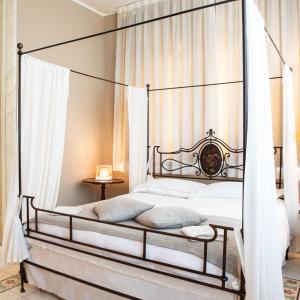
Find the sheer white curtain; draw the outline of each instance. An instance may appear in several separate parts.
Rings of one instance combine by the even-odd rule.
[[[4,225],[6,208],[7,190],[8,179],[11,175],[13,160],[13,150],[15,145],[16,123],[16,71],[16,55],[17,33],[16,25],[17,13],[17,0],[1,0],[0,3],[1,29],[0,28],[1,36],[1,85],[0,89],[1,93],[0,106],[0,203],[1,217],[0,232],[1,230],[0,236],[2,236],[2,230]]]
[[[296,121],[296,129],[298,140],[298,158],[300,158],[300,73],[300,0],[290,0],[286,1],[278,0],[255,0],[265,20],[265,24],[284,57],[287,64],[293,68],[294,102]],[[273,128],[275,144],[280,145],[282,144],[282,83],[280,79],[271,81],[272,87]],[[277,76],[283,73],[283,66],[273,46],[268,41],[269,47],[270,72],[272,76]],[[298,165],[300,162],[298,159]]]
[[[26,55],[22,59],[22,106],[23,128],[22,143],[23,147],[22,151],[23,159],[23,182],[24,180],[23,194],[28,195],[32,195],[36,197],[36,203],[41,207],[47,209],[54,209],[56,205],[62,165],[64,146],[67,104],[69,93],[69,70]]]
[[[49,209],[53,209],[56,204],[62,164],[64,143],[67,103],[69,91],[69,70],[45,62],[26,55],[22,57],[22,162],[23,194],[36,197],[35,204],[42,208]],[[23,235],[20,221],[18,217],[21,203],[16,196],[18,193],[17,152],[14,151],[15,158],[13,172],[8,189],[6,220],[3,241],[3,252],[4,258],[7,263],[19,262],[28,257],[28,253]]]
[[[287,186],[294,186],[290,192],[285,191],[285,194],[294,194],[294,200],[290,198],[294,205],[287,205],[287,209],[289,217],[293,239],[291,246],[292,251],[300,251],[300,238],[297,232],[299,225],[297,227],[297,215],[300,192],[296,197],[296,183],[299,188],[300,129],[300,39],[300,0],[291,0],[287,1],[275,0],[256,0],[261,12],[265,18],[266,25],[284,57],[288,65],[294,69],[291,75],[289,70],[283,69],[283,65],[279,59],[274,47],[269,44],[269,51],[270,71],[272,76],[283,74],[285,78],[283,82],[280,80],[272,80],[272,97],[273,119],[274,139],[276,145],[283,145],[285,132],[283,124],[285,123],[283,119],[284,117],[282,113],[284,98],[286,94],[284,90],[284,82],[288,78],[293,87],[293,95],[290,104],[294,106],[294,111],[295,121],[298,152],[298,164],[295,160],[291,166],[294,170],[294,176],[287,183],[287,177],[284,178],[285,184],[285,190],[287,190]],[[288,152],[293,150],[285,148]],[[298,166],[298,174],[295,172]]]
[[[241,13],[239,3],[231,3],[177,17],[117,33],[116,79],[137,86],[144,87],[147,82],[153,87],[160,87],[237,80],[241,80]],[[209,127],[215,129],[216,133],[233,147],[242,147],[241,117],[241,84],[222,86],[150,93],[151,145],[160,145],[166,150],[172,150],[180,146],[188,147],[201,138]],[[256,0],[267,26],[289,65],[293,67],[294,97],[298,143],[298,158],[300,155],[300,111],[300,0]],[[118,26],[130,24],[184,9],[203,5],[214,2],[214,0],[145,0],[118,10]],[[115,93],[114,145],[114,169],[125,171],[128,160],[128,139],[127,110],[124,104],[125,95],[122,88],[116,86]],[[271,80],[274,145],[282,145],[282,86],[281,79]],[[272,44],[268,41],[268,48],[270,71],[270,76],[282,76],[282,65],[280,59]]]
[[[147,151],[146,153],[147,145],[147,93],[146,89],[128,86],[128,112],[129,134],[129,190],[132,191],[136,186],[145,182],[147,173]]]
[[[296,139],[295,116],[292,73],[288,65],[284,65],[283,88],[283,155],[284,177],[284,192],[285,204],[288,216],[291,232],[293,239],[290,247],[291,251],[300,251],[300,229],[299,202],[298,178],[297,155],[297,144]]]
[[[155,88],[241,80],[241,10],[238,2],[202,10],[123,31],[117,33],[117,42],[116,81],[125,82],[135,86],[144,87],[148,83]],[[184,89],[150,93],[150,145],[160,145],[166,151],[194,145],[211,128],[215,130],[217,136],[223,139],[235,148],[242,147],[242,133],[240,124],[242,108],[242,84],[231,84],[202,88]],[[214,0],[175,0],[169,1],[145,0],[138,3],[120,8],[118,12],[118,27],[214,2]],[[114,137],[114,169],[124,171],[128,160],[128,130],[124,88],[116,87],[115,92]]]
[[[246,0],[247,10],[247,31],[248,65],[248,132],[245,177],[244,206],[244,252],[246,287],[247,300],[263,300],[267,299],[278,300],[284,300],[282,278],[280,244],[278,237],[279,226],[275,217],[277,213],[275,173],[273,150],[272,114],[267,49],[264,26],[264,21],[253,0]]]

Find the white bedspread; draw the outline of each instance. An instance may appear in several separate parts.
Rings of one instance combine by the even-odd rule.
[[[227,217],[234,218],[240,220],[242,219],[242,200],[234,198],[191,198],[187,199],[170,197],[144,193],[130,193],[129,196],[140,201],[156,204],[156,206],[166,206],[173,205],[180,206],[194,210],[205,215]],[[142,256],[142,243],[135,241],[122,238],[109,236],[99,233],[75,230],[73,232],[73,239],[81,242],[111,249],[135,255]],[[195,255],[152,245],[147,245],[147,258],[196,270],[202,270],[203,260]],[[281,200],[276,200],[278,210],[275,217],[281,225],[279,234],[281,239],[282,260],[284,260],[286,250],[289,244],[290,236],[288,222],[283,201]],[[61,227],[43,224],[39,224],[40,231],[62,237],[69,238],[69,230]],[[221,271],[218,267],[208,262],[207,267],[207,271],[213,274],[220,275]],[[229,288],[238,288],[237,282],[235,277],[228,274],[229,279],[226,285]],[[61,249],[63,253],[68,256],[68,252]],[[91,207],[96,203],[86,205]],[[34,284],[39,284],[35,280]]]
[[[156,206],[160,206],[173,205],[180,206],[194,210],[202,214],[210,216],[216,216],[234,218],[242,221],[242,199],[236,198],[188,198],[190,199],[175,198],[143,193],[130,193],[130,196],[138,200],[147,202],[155,204]],[[289,246],[290,242],[290,230],[285,207],[284,201],[280,199],[276,199],[277,214],[273,217],[277,219],[281,231],[277,233],[280,237],[281,243],[282,263],[285,259],[286,250]]]
[[[129,193],[130,197],[145,202],[153,203],[157,206],[163,206],[174,205],[192,209],[200,213],[205,215],[229,217],[241,220],[242,203],[241,199],[227,198],[191,198],[187,199],[168,197],[145,193]],[[142,247],[142,243],[124,238],[108,236],[100,233],[86,231],[74,230],[73,235],[74,240],[114,250],[123,252],[134,255],[141,256],[143,251]],[[196,270],[202,270],[203,260],[195,255],[152,245],[147,245],[147,258]],[[284,206],[282,200],[277,200],[278,208],[278,215],[276,217],[280,223],[282,231],[280,233],[282,244],[282,258],[284,262],[285,252],[289,243],[289,228]],[[69,234],[68,229],[52,225],[43,224],[39,224],[39,230],[43,232],[61,237],[68,238]],[[207,271],[217,275],[221,275],[221,270],[213,264],[208,263]],[[229,282],[235,281],[234,277],[229,274]],[[96,204],[92,203],[87,206],[92,206]]]

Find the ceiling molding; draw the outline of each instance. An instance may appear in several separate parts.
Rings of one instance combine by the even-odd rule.
[[[82,6],[83,7],[103,17],[115,14],[116,12],[117,11],[113,11],[109,13],[104,13],[85,3],[80,0],[71,0],[75,3]]]

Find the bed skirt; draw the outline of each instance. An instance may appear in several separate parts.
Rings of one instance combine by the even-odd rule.
[[[72,251],[43,243],[37,242],[32,242],[28,240],[30,244],[31,261],[78,278],[142,299],[149,300],[165,300],[169,299],[180,300],[186,299],[193,300],[217,300],[221,299],[228,300],[238,300],[237,296],[226,292],[157,274],[115,263],[83,254],[79,254]],[[25,264],[28,282],[46,291],[68,300],[121,299],[123,298],[80,283],[70,279],[64,278],[31,265]]]

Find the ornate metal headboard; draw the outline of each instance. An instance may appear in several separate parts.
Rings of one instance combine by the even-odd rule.
[[[153,146],[152,172],[154,177],[182,177],[184,178],[189,177],[210,180],[221,180],[242,181],[243,163],[243,148],[237,149],[232,148],[222,140],[215,136],[214,130],[210,129],[206,134],[207,136],[199,141],[193,146],[190,148],[180,148],[179,150],[171,152],[166,152],[160,151],[160,146]],[[274,154],[280,153],[280,167],[278,183],[281,188],[282,147],[274,147]]]

